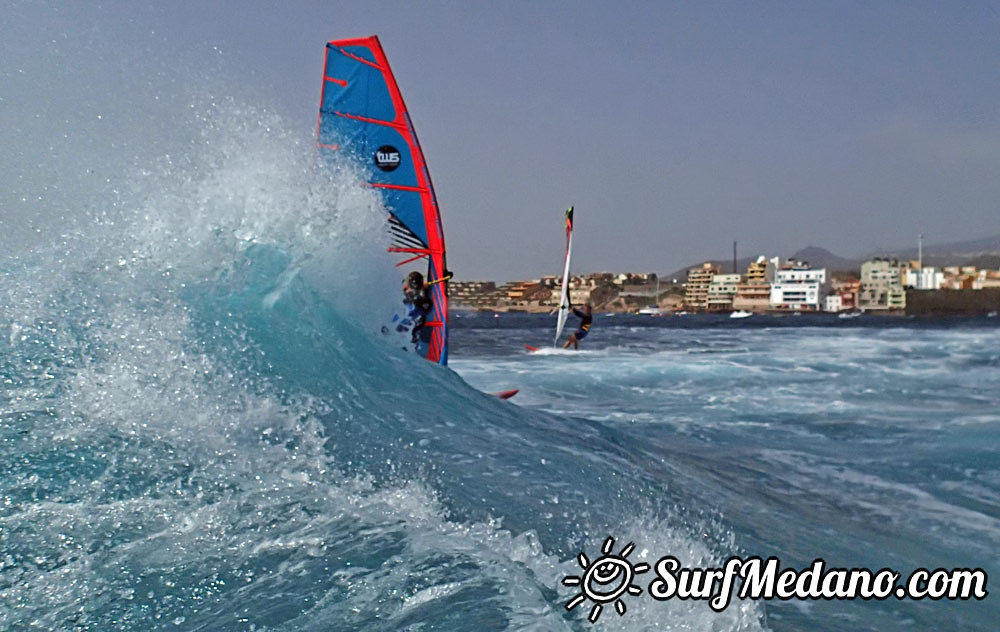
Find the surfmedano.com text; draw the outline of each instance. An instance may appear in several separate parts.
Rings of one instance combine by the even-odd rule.
[[[920,600],[951,600],[984,599],[987,595],[987,573],[981,569],[916,569],[901,583],[901,573],[888,568],[873,571],[865,568],[827,568],[824,559],[817,559],[806,569],[781,568],[778,558],[771,557],[766,560],[756,556],[743,559],[736,557],[729,558],[722,568],[683,568],[677,558],[669,556],[659,559],[654,568],[658,577],[649,584],[648,593],[655,599],[662,601],[670,599],[707,600],[714,611],[721,612],[729,605],[736,579],[742,581],[737,595],[741,599],[824,600],[884,600],[890,598]]]

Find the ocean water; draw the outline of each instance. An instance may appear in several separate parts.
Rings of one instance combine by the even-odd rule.
[[[864,316],[846,320],[831,316],[754,317],[736,321],[724,316],[657,317],[618,315],[600,316],[579,351],[527,353],[519,345],[551,346],[552,318],[511,314],[460,314],[456,320],[454,368],[471,384],[483,389],[521,388],[514,401],[522,408],[573,420],[582,435],[599,428],[629,465],[613,475],[620,494],[641,511],[615,509],[607,529],[655,552],[719,567],[728,555],[778,557],[784,567],[807,568],[819,557],[830,568],[892,568],[906,577],[914,569],[982,568],[994,582],[1000,567],[1000,332],[996,318],[940,320]],[[713,620],[704,601],[691,610],[704,618],[681,622],[667,603],[650,602],[635,620],[613,622],[625,629],[727,629],[820,630],[995,630],[1000,617],[996,596],[980,600],[763,601],[743,604],[743,618]],[[581,471],[576,484],[581,489],[602,489],[610,482],[605,473]],[[598,444],[584,457],[588,463],[605,461],[608,449]],[[706,543],[702,558],[685,547]],[[633,483],[626,473],[639,472],[647,484]]]
[[[590,603],[566,610],[581,588],[562,584],[609,545],[637,564],[673,554],[687,566],[717,566],[731,556],[777,556],[785,566],[805,567],[818,557],[840,567],[984,568],[995,580],[1000,562],[1000,329],[994,319],[941,322],[904,320],[649,318],[600,316],[578,353],[526,354],[522,344],[548,345],[552,318],[456,314],[452,324],[452,364],[447,370],[419,359],[377,333],[397,302],[398,274],[386,254],[385,211],[350,164],[316,169],[313,147],[270,112],[218,98],[198,105],[192,122],[201,135],[178,154],[136,165],[102,186],[50,200],[49,217],[75,217],[66,225],[42,224],[54,237],[0,264],[0,630],[326,631],[331,630],[995,630],[1000,610],[993,595],[982,601],[736,601],[717,613],[703,601],[651,600],[646,575],[620,601],[628,609],[620,616],[610,603],[592,624]],[[511,402],[487,394],[509,388],[522,390]]]

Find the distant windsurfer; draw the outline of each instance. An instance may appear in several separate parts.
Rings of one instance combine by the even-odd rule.
[[[573,314],[581,319],[578,329],[569,337],[563,346],[563,350],[567,348],[572,344],[575,350],[578,350],[578,343],[585,338],[588,333],[592,323],[592,308],[590,303],[586,303],[581,311],[571,306]]]

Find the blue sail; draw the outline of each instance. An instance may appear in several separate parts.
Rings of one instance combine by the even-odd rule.
[[[327,44],[317,137],[321,152],[345,151],[368,168],[369,184],[380,191],[388,213],[393,242],[389,250],[399,256],[399,266],[422,260],[427,262],[426,283],[430,286],[433,308],[425,326],[432,332],[427,353],[428,360],[447,364],[447,331],[448,317],[446,252],[438,205],[424,157],[403,99],[377,37],[332,41]]]

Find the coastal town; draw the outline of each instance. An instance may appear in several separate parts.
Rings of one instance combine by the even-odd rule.
[[[596,273],[570,277],[569,291],[572,304],[591,303],[597,312],[634,313],[657,315],[679,313],[727,313],[744,316],[756,313],[923,314],[995,315],[1000,306],[1000,268],[986,268],[975,265],[925,266],[922,261],[877,257],[864,261],[858,270],[836,271],[810,265],[807,261],[759,256],[739,272],[735,259],[727,273],[718,262],[708,262],[687,269],[685,278],[662,279],[652,273]],[[450,283],[449,296],[455,308],[482,311],[513,311],[545,313],[558,307],[562,278],[547,275],[539,279],[511,281],[500,285],[489,281],[460,281]]]

